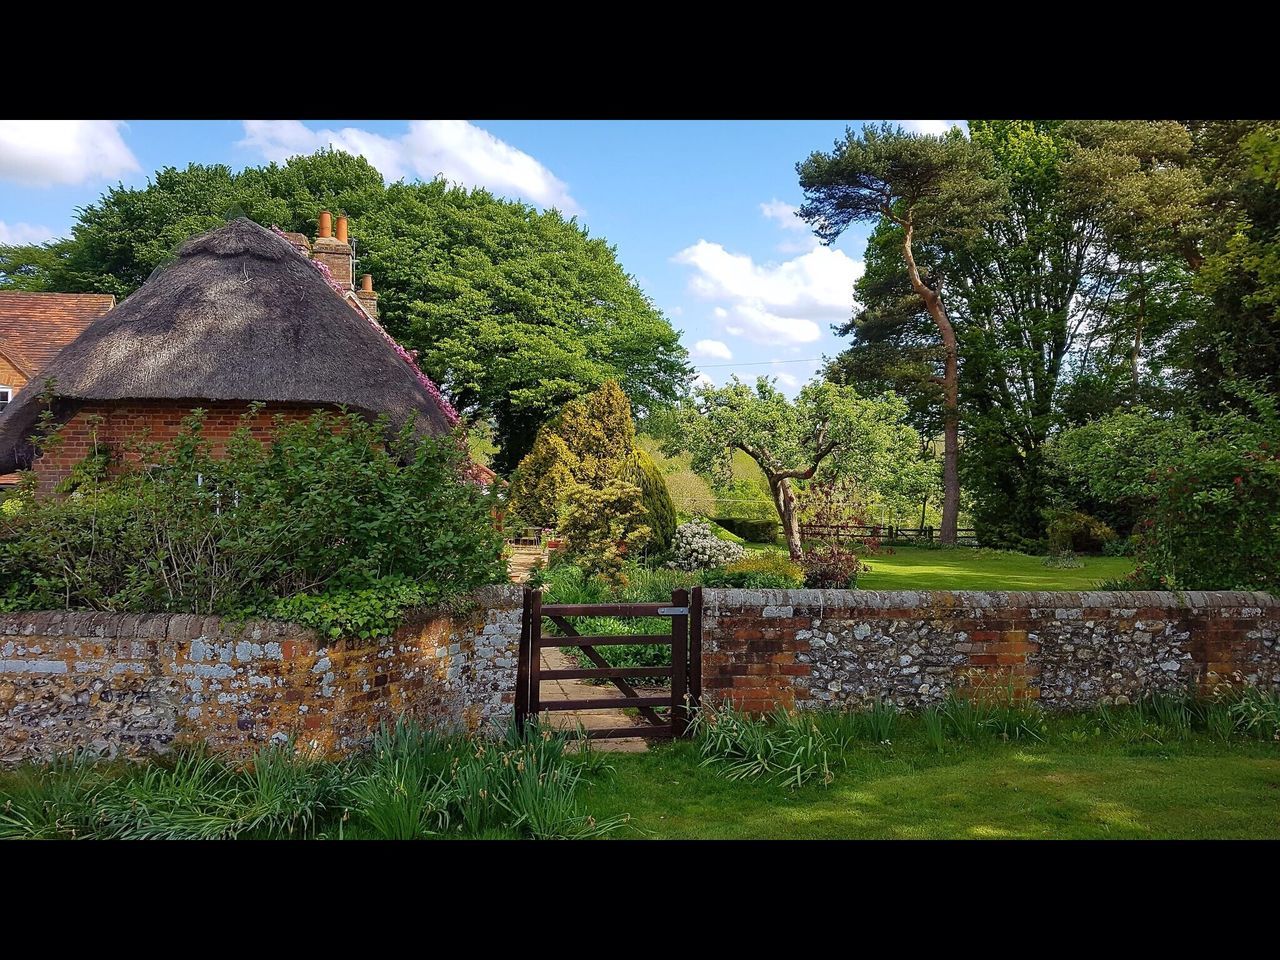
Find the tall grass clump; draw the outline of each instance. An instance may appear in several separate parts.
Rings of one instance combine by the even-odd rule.
[[[823,731],[814,715],[788,712],[780,708],[769,717],[755,717],[729,704],[714,706],[704,704],[693,724],[702,757],[701,766],[715,766],[730,780],[765,780],[796,788],[814,780],[827,784],[833,780],[833,756],[838,754],[839,746],[831,736]]]

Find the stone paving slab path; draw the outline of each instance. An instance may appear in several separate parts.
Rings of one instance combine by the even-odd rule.
[[[585,730],[631,726],[642,728],[644,722],[619,708],[569,711],[554,711],[546,714],[552,726],[557,729],[574,730],[580,722]],[[540,699],[544,702],[589,699],[615,699],[625,696],[612,684],[595,685],[576,680],[543,680],[540,686]],[[594,740],[591,748],[606,752],[645,752],[648,748],[647,741],[639,736],[625,738]],[[541,652],[541,670],[572,669],[579,666],[576,662],[557,648],[544,648]]]

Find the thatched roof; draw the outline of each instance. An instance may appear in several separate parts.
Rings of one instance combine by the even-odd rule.
[[[382,330],[335,292],[318,270],[284,238],[243,218],[187,241],[176,261],[156,273],[121,304],[98,319],[38,373],[0,417],[0,475],[14,469],[18,455],[29,456],[29,435],[41,410],[41,383],[54,377],[57,415],[65,421],[85,401],[172,399],[198,405],[204,402],[234,400],[343,405],[371,416],[387,413],[399,424],[415,411],[418,431],[439,434],[452,428],[451,416],[430,385]]]

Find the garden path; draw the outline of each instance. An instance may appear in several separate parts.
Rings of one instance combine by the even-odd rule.
[[[511,582],[519,584],[526,582],[529,574],[534,566],[545,562],[547,551],[545,546],[535,546],[511,545],[508,563],[508,571]]]
[[[637,725],[637,720],[620,708],[576,711],[554,711],[546,714],[552,726],[559,729],[574,730],[579,722],[586,730]],[[593,685],[574,680],[545,680],[541,683],[540,698],[543,703],[568,700],[621,698],[624,694],[612,685]],[[628,752],[643,752],[647,750],[647,742],[638,736],[633,738],[605,739],[592,741],[592,749],[601,751]],[[574,669],[579,665],[557,648],[544,648],[541,653],[541,670]]]

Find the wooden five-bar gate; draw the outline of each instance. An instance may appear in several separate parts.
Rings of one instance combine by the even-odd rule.
[[[696,709],[701,696],[701,587],[673,591],[670,603],[592,604],[543,604],[541,591],[525,588],[515,707],[517,723],[522,727],[526,719],[547,711],[571,711],[635,707],[645,722],[639,725],[586,730],[590,738],[640,737],[651,738],[685,736],[691,711]],[[579,617],[669,617],[670,631],[663,634],[633,634],[613,636],[582,636],[569,620]],[[542,680],[583,680],[596,678],[609,680],[622,693],[622,697],[550,701],[544,703],[539,693]],[[623,644],[649,644],[671,646],[671,665],[615,667],[595,648]],[[595,666],[590,668],[542,669],[541,650],[550,647],[577,647]],[[625,678],[670,678],[670,691],[660,695],[642,695]],[[543,635],[544,620],[553,623],[563,635]]]

